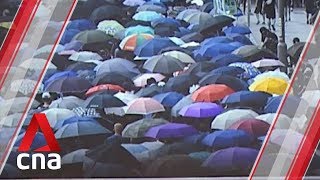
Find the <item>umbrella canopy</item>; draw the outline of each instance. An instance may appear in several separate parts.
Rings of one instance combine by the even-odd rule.
[[[160,6],[156,5],[151,5],[148,4],[140,6],[137,8],[137,12],[148,11],[152,11],[157,13],[164,14],[167,12],[166,8],[164,8]]]
[[[196,63],[195,62],[195,61],[192,57],[185,53],[180,51],[168,51],[170,52],[165,52],[164,55],[166,56],[170,56],[177,59],[183,63],[190,64]]]
[[[222,102],[224,104],[229,106],[227,107],[251,107],[255,109],[260,109],[264,107],[267,104],[268,100],[271,96],[271,95],[266,93],[260,92],[242,91],[238,91],[226,97]]]
[[[194,55],[197,57],[201,57],[212,58],[219,56],[219,55],[228,54],[235,50],[241,46],[243,45],[239,44],[223,43],[210,43],[212,44],[205,45],[200,47],[198,50],[194,51]]]
[[[197,83],[198,78],[194,76],[190,75],[183,74],[175,77],[170,78],[165,85],[165,90],[168,91],[175,91],[187,95],[185,94],[189,94],[189,87]]]
[[[88,117],[84,117],[75,116],[62,120],[58,121],[55,126],[54,129],[57,130],[61,128],[63,126],[67,124],[73,123],[77,122],[90,121],[94,123],[95,123],[99,124],[98,123],[95,119]]]
[[[250,85],[249,89],[251,90],[249,91],[258,91],[265,92],[271,94],[283,95],[285,92],[287,88],[288,84],[285,80],[278,78],[267,78],[257,81],[254,82],[254,83]]]
[[[68,164],[70,164],[83,163],[85,155],[88,150],[89,149],[78,149],[78,150],[71,152],[67,154],[62,157],[61,162],[63,165]]]
[[[159,94],[154,96],[153,99],[154,99],[161,103],[163,106],[168,107],[172,107],[185,96],[181,94],[176,92],[168,92],[166,93]]]
[[[139,97],[131,93],[127,93],[119,92],[114,95],[114,96],[121,100],[123,102],[127,104],[128,104],[132,101],[138,98]]]
[[[211,84],[213,85],[209,85],[202,87],[193,93],[192,98],[194,101],[199,102],[212,102],[217,101],[222,99],[226,96],[230,94],[234,93],[234,90],[225,85],[217,84]]]
[[[231,88],[235,91],[248,90],[248,84],[244,81],[236,77],[231,76],[227,75],[219,74],[208,74],[199,81],[200,86],[204,86],[212,84],[223,84]]]
[[[169,122],[163,119],[153,119],[145,118],[147,119],[142,119],[133,123],[127,125],[123,131],[122,134],[123,137],[133,138],[137,138],[144,137],[144,134],[151,128],[155,126],[156,126],[168,123]]]
[[[57,80],[51,82],[45,89],[45,91],[52,92],[65,93],[84,92],[90,88],[91,87],[91,83],[87,80],[77,77],[64,77]]]
[[[278,57],[275,54],[269,50],[252,45],[246,45],[244,46],[243,46],[234,51],[233,54],[239,55],[240,56],[247,60],[248,62],[252,62],[265,58],[270,58],[274,59]]]
[[[186,96],[183,98],[171,108],[171,115],[175,117],[176,117],[180,116],[179,111],[180,113],[180,110],[186,106],[191,105],[193,102],[192,98],[191,100],[191,95],[187,95],[189,96]]]
[[[67,27],[68,31],[70,29],[75,29],[81,31],[96,29],[96,25],[91,21],[86,19],[75,19],[77,20],[73,20],[68,23]]]
[[[54,81],[60,78],[65,77],[73,77],[77,76],[77,73],[76,73],[72,71],[65,71],[61,72],[58,72],[49,77],[46,81],[45,79],[44,85],[45,87],[53,81]]]
[[[152,20],[163,17],[163,15],[161,15],[161,14],[154,11],[141,11],[137,13],[133,16],[133,18],[134,20],[143,21],[151,22]]]
[[[105,32],[98,30],[86,30],[88,31],[83,31],[79,33],[75,36],[74,36],[73,40],[79,41],[85,44],[97,43],[104,42],[105,42],[111,39],[111,36],[108,36]]]
[[[180,110],[179,114],[184,117],[203,118],[215,117],[216,116],[223,112],[223,108],[220,106],[214,103],[208,103],[202,102],[204,103],[195,103],[184,107]]]
[[[107,73],[103,73],[97,76],[96,77],[93,81],[92,84],[94,85],[111,84],[118,85],[124,88],[125,89],[132,89],[134,86],[134,84],[130,78],[120,73],[122,72],[105,72]]]
[[[172,138],[179,138],[189,136],[198,133],[196,129],[189,125],[185,124],[171,123],[167,123],[167,124],[156,126],[149,129],[145,134],[146,137],[149,137],[157,139]]]
[[[282,114],[277,115],[276,113],[270,113],[266,114],[263,114],[259,116],[258,116],[255,118],[266,122],[271,125],[276,118],[277,117],[278,119],[276,125],[275,123],[275,128],[278,129],[285,129],[289,128],[292,123],[294,123],[291,119],[291,118],[286,115]]]
[[[241,75],[244,79],[248,79],[253,78],[260,74],[261,74],[259,70],[249,63],[241,62],[237,62],[239,63],[233,63],[228,65],[232,67],[237,67],[241,68],[246,71]]]
[[[139,96],[140,97],[152,97],[158,94],[163,92],[163,88],[157,85],[153,85],[143,88],[141,88],[135,95]]]
[[[136,114],[145,115],[160,112],[165,111],[164,107],[157,101],[151,98],[140,98],[133,100],[128,106],[128,108],[126,114]]]
[[[188,9],[184,10],[177,15],[176,19],[181,20],[183,20],[188,16],[192,14],[195,14],[201,12],[199,10],[195,9]]]
[[[279,78],[285,80],[287,82],[291,81],[290,80],[289,76],[286,74],[282,72],[278,71],[267,71],[269,72],[265,72],[256,76],[254,79],[254,81],[259,81],[266,78]]]
[[[225,29],[224,32],[226,34],[230,34],[234,33],[246,35],[246,34],[250,34],[251,32],[250,28],[246,26],[241,25],[237,25],[235,26],[231,26]]]
[[[244,62],[245,60],[241,57],[237,55],[231,54],[224,54],[213,58],[211,61],[215,63],[215,65],[219,67],[228,66],[230,64],[237,62]]]
[[[111,132],[103,127],[97,123],[96,123],[89,121],[81,121],[72,123],[62,126],[55,134],[55,136],[58,140],[59,139],[74,137],[78,137],[88,135],[106,134],[111,133]]]
[[[155,34],[153,29],[151,27],[147,26],[146,26],[136,25],[138,26],[134,26],[126,28],[125,33],[126,38],[128,36],[140,34],[146,34],[153,35]]]
[[[246,72],[241,68],[239,67],[225,66],[224,67],[220,67],[211,71],[210,74],[217,74],[228,75],[236,77],[240,77],[242,73]]]
[[[144,4],[145,3],[147,3],[143,0],[125,0],[123,3],[124,5],[133,7],[138,6],[140,6]]]
[[[211,34],[213,32],[215,32],[215,30],[219,30],[226,26],[228,26],[232,24],[235,19],[225,15],[217,15],[210,19],[201,26],[200,25],[199,30],[202,34]]]
[[[240,146],[247,146],[251,145],[252,142],[253,144],[254,138],[244,131],[240,130],[224,130],[222,131],[216,131],[210,134],[206,135],[202,141],[202,144],[211,147],[215,149],[223,149],[231,147]]]
[[[89,96],[98,92],[105,91],[118,92],[122,92],[120,91],[124,92],[125,90],[125,89],[118,85],[108,84],[104,84],[96,86],[95,86],[91,88],[86,92],[86,96]]]
[[[168,38],[154,38],[149,40],[148,40],[141,45],[136,48],[134,52],[134,54],[140,57],[150,57],[156,55],[163,49],[167,47],[172,47],[178,46]]]
[[[93,70],[97,65],[95,63],[83,62],[75,62],[77,63],[73,63],[67,66],[68,67],[64,69],[66,70],[69,71],[79,72],[77,71],[88,70]]]
[[[102,21],[105,20],[111,19],[116,20],[121,18],[118,17],[122,17],[124,15],[124,11],[119,7],[114,5],[105,5],[101,4],[103,5],[98,6],[98,8],[94,9],[90,16],[90,20],[97,24]]]
[[[99,54],[87,51],[80,51],[82,52],[77,52],[72,54],[69,58],[69,60],[77,61],[81,61],[84,62],[90,60],[101,60],[103,59]]]
[[[115,107],[121,107],[126,106],[126,104],[117,98],[107,93],[103,92],[102,93],[98,93],[87,98],[84,103],[83,107],[88,108],[99,108],[99,109]]]
[[[211,128],[214,129],[225,129],[229,128],[232,124],[241,120],[247,119],[254,118],[258,116],[258,114],[251,110],[243,109],[233,109],[235,110],[230,110],[219,115],[212,121]]]
[[[120,23],[114,20],[103,20],[105,21],[101,21],[98,25],[97,28],[102,31],[109,35],[113,36],[120,31],[125,29]]]
[[[267,133],[269,129],[270,125],[268,123],[258,119],[245,119],[247,120],[242,120],[235,123],[230,126],[229,129],[231,129],[242,130],[251,135],[254,137],[256,137],[265,136]]]
[[[105,61],[96,68],[97,74],[98,75],[102,75],[100,74],[111,72],[115,72],[120,73],[128,77],[133,77],[140,73],[138,69],[135,68],[136,65],[133,63],[127,60],[119,58],[114,58],[116,59],[113,59]]]
[[[179,71],[183,70],[184,66],[184,65],[182,62],[175,58],[170,56],[164,55],[157,55],[159,56],[154,56],[147,60],[143,66],[143,68],[151,72],[158,73],[167,74],[171,74],[177,71]]]
[[[259,152],[255,149],[250,148],[238,147],[233,147],[231,148],[223,149],[215,152],[211,154],[207,160],[202,164],[202,166],[207,167],[217,172],[222,173],[231,172],[235,170],[241,171],[243,173],[249,173],[254,163]],[[215,162],[220,162],[218,163]]]
[[[53,109],[49,109],[42,112],[43,113],[45,114],[49,122],[50,126],[51,127],[55,127],[58,122],[63,120],[67,119],[76,115],[73,111],[67,109],[55,108],[51,108]]]
[[[197,13],[193,13],[185,17],[183,20],[191,24],[203,24],[208,21],[212,19],[214,17],[208,13],[203,12],[199,12]]]
[[[134,34],[126,37],[122,40],[119,46],[122,50],[129,51],[134,51],[136,47],[141,45],[147,40],[154,38],[154,36],[150,34]]]
[[[151,23],[152,27],[165,26],[167,25],[176,27],[180,27],[181,25],[181,24],[178,20],[171,18],[157,18],[159,19],[154,19]]]
[[[164,79],[166,77],[161,74],[157,73],[146,73],[144,74],[143,74],[135,78],[134,81],[135,86],[139,87],[143,87],[147,85],[147,81],[152,78],[156,80],[156,82],[158,82]]]
[[[269,67],[281,67],[285,66],[281,61],[274,59],[264,59],[251,63],[254,67],[258,68]]]
[[[253,44],[249,38],[247,36],[239,34],[233,33],[229,34],[226,34],[227,37],[232,39],[234,41],[240,42],[241,44],[248,45],[253,45]]]

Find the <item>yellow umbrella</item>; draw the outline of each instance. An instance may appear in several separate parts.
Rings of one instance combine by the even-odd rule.
[[[250,88],[249,86],[250,91],[259,91],[266,92],[272,94],[283,95],[285,92],[287,88],[288,84],[286,81],[280,78],[263,78],[263,79],[256,81],[252,84],[251,83]]]

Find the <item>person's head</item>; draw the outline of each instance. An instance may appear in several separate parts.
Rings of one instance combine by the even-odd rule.
[[[121,135],[123,130],[123,125],[121,123],[118,123],[114,124],[114,130],[115,134]]]
[[[296,36],[293,40],[293,44],[299,43],[300,41],[301,40],[297,37]]]
[[[49,92],[44,92],[42,95],[42,99],[45,105],[50,105],[52,101],[51,96]]]
[[[147,85],[149,86],[153,84],[156,84],[157,82],[154,78],[151,78],[147,79]]]
[[[266,27],[262,27],[261,26],[260,31],[261,34],[266,33],[269,31]]]

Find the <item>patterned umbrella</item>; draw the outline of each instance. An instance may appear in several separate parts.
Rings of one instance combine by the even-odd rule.
[[[129,51],[134,51],[137,46],[142,45],[145,41],[153,38],[155,36],[148,34],[135,34],[128,36],[124,38],[121,42],[119,46],[122,50]]]
[[[235,63],[229,64],[229,66],[234,67],[239,67],[243,69],[244,70],[246,71],[242,74],[242,76],[243,78],[248,79],[253,78],[260,74],[261,74],[259,70],[249,63],[242,62],[239,62]]]
[[[120,23],[114,20],[103,20],[105,21],[101,21],[98,25],[98,30],[100,30],[104,32],[109,35],[113,36],[118,32],[125,29]]]
[[[133,16],[133,18],[134,20],[145,21],[149,22],[155,19],[163,17],[164,16],[156,12],[152,11],[141,11],[137,13]]]

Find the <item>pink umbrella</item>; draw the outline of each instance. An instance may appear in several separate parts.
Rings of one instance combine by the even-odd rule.
[[[161,112],[165,111],[165,110],[162,104],[161,104],[157,101],[151,98],[139,98],[133,101],[128,105],[128,110],[127,108],[126,114],[131,114],[146,115],[154,113]]]
[[[164,79],[166,77],[161,74],[157,73],[146,73],[144,74],[143,74],[137,77],[134,81],[135,86],[139,87],[143,87],[147,85],[147,80],[151,78],[155,79],[156,81],[157,82],[158,82]]]

